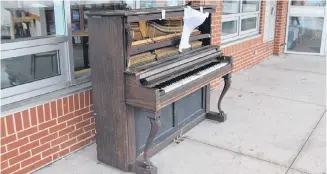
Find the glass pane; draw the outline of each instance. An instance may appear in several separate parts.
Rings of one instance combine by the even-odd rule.
[[[75,71],[77,71],[90,68],[89,64],[88,51],[88,24],[87,13],[91,11],[102,10],[112,10],[131,9],[135,9],[135,1],[133,0],[120,1],[116,0],[111,1],[105,0],[98,0],[96,1],[71,1],[71,19],[72,35],[73,51]]]
[[[235,0],[229,1],[231,0],[227,1],[229,0],[223,0],[223,14],[225,15],[238,13],[240,12],[239,7],[239,1]]]
[[[29,55],[15,57],[7,59],[1,59],[1,89],[23,84],[39,80],[56,76],[60,75],[60,71],[58,65],[59,59],[58,55],[58,51],[50,51],[52,52],[47,52]]]
[[[52,1],[13,1],[7,0],[5,1],[1,1],[1,41],[32,37],[51,35],[56,33],[54,2]]]
[[[259,11],[259,2],[261,1],[255,0],[257,1],[253,1],[243,0],[242,3],[242,12],[252,12]]]
[[[183,0],[140,0],[140,6],[141,10],[143,8],[152,8],[167,7],[178,6],[182,6],[183,4]]]
[[[96,10],[109,10],[132,9],[136,9],[136,0],[112,0],[82,1],[75,0],[70,1],[71,9],[71,17],[72,35],[73,51],[75,71],[79,71],[81,70],[90,68],[88,54],[88,22],[86,14],[91,11]],[[150,8],[172,6],[179,6],[183,5],[183,0],[140,0],[140,8]]]
[[[182,6],[184,1],[185,0],[167,0],[167,6],[171,7],[172,6]]]
[[[222,25],[222,36],[224,36],[237,33],[237,21],[229,21],[227,22],[223,22]]]
[[[326,0],[292,0],[291,5],[294,6],[325,6],[326,4]]]
[[[289,51],[304,52],[316,53],[320,53],[321,41],[324,18],[322,17],[295,17],[291,16],[289,22],[287,45],[287,50]]]
[[[247,30],[254,29],[256,28],[257,18],[258,17],[254,17],[250,18],[242,19],[241,26],[241,31],[245,31]]]

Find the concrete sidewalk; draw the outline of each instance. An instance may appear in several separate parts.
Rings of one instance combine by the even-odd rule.
[[[326,92],[326,59],[322,57],[291,55],[285,55],[281,57],[272,57],[257,65],[237,73],[233,77],[232,87],[223,100],[223,108],[228,114],[228,120],[223,123],[205,120],[186,134],[186,139],[180,144],[173,143],[150,159],[158,168],[159,174],[271,174],[301,174],[305,173],[320,174],[326,173]],[[101,173],[112,174],[125,173],[97,162],[96,155],[96,143],[83,149],[36,172],[36,174],[50,174],[54,173],[67,174],[97,174]],[[221,88],[211,91],[211,109],[217,111],[216,105]]]

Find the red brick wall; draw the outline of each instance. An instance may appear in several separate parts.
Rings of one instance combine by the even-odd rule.
[[[285,40],[286,34],[287,15],[288,11],[288,1],[284,0],[282,1],[277,1],[276,14],[276,22],[275,31],[274,48],[273,53],[277,55],[279,55],[283,53]]]
[[[259,36],[253,39],[249,40],[226,47],[222,49],[224,55],[233,56],[234,58],[234,66],[233,73],[237,72],[245,68],[253,65],[268,57],[273,54],[274,45],[274,41],[266,42],[263,41],[264,29],[264,21],[266,1],[262,1],[261,8],[260,20],[259,31]],[[212,28],[214,32],[212,35],[212,44],[220,45],[221,41],[221,29],[222,21],[221,23],[222,17],[222,1],[210,1],[205,3],[208,4],[216,3],[217,7],[216,13],[211,16],[213,16],[212,21]],[[218,86],[220,79],[214,79],[210,85],[212,89]]]
[[[81,93],[58,99],[54,101],[20,112],[7,116],[1,117],[1,174],[18,173],[27,173],[32,171],[84,146],[94,141],[95,139],[95,129],[94,120],[91,108],[92,104],[91,97],[91,91],[88,90]]]

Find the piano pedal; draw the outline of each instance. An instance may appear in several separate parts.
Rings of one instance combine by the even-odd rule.
[[[178,144],[184,141],[184,138],[182,137],[177,136],[174,140],[173,138],[173,142],[177,144]]]
[[[179,135],[175,138],[173,140],[174,143],[178,144],[184,141],[185,138],[186,140],[187,136],[183,135],[182,136],[183,131],[181,131],[180,135]]]

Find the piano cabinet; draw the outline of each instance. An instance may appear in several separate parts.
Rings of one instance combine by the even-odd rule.
[[[211,17],[207,18],[205,22],[192,34],[190,41],[194,41],[191,48],[179,53],[176,49],[179,43],[180,33],[175,33],[172,38],[164,23],[171,23],[164,20],[155,23],[155,27],[162,25],[158,36],[150,38],[144,36],[154,35],[141,28],[137,29],[134,25],[140,27],[146,24],[151,24],[161,16],[161,9],[134,10],[97,11],[89,13],[89,46],[92,86],[92,96],[96,129],[97,158],[100,162],[127,172],[129,171],[139,174],[152,174],[157,173],[157,169],[148,159],[206,118],[222,122],[226,120],[227,116],[221,107],[223,98],[231,85],[231,75],[233,58],[222,54],[217,46],[210,45],[210,37]],[[217,105],[218,112],[211,112],[209,108],[210,98],[210,81],[221,76],[224,80],[225,84]],[[178,20],[173,22],[175,30],[180,23],[179,19],[183,16],[184,9],[181,7],[165,8],[167,17]],[[215,11],[215,6],[204,6],[202,11],[211,13]],[[134,37],[132,33],[141,30],[141,36]],[[138,26],[132,22],[140,21]],[[199,11],[199,7],[191,7]]]

